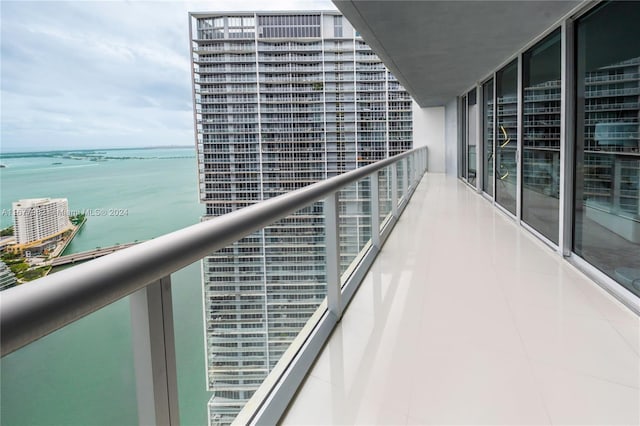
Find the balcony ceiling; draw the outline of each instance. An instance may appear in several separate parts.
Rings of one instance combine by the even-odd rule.
[[[581,2],[577,1],[387,1],[333,0],[335,4],[416,100],[423,107],[443,105],[491,72],[532,39],[551,26]]]

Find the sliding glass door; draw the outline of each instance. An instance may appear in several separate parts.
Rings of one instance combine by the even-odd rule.
[[[558,245],[559,227],[560,160],[560,151],[561,75],[561,35],[559,29],[523,54],[523,94],[522,140],[523,144],[522,169],[522,207],[521,212],[522,220],[554,243]]]
[[[477,125],[477,101],[476,90],[474,89],[459,98],[460,124],[460,138],[459,142],[460,150],[459,162],[460,170],[459,176],[475,187],[476,183],[477,173]]]
[[[640,98],[640,2],[607,2],[595,8],[576,22],[576,87],[577,91],[576,124],[574,252],[635,294],[640,296],[640,144],[639,140]]]
[[[496,99],[497,103],[496,140],[496,156],[495,171],[496,175],[495,196],[496,202],[510,212],[515,215],[517,206],[517,185],[518,175],[517,164],[518,140],[517,136],[518,92],[518,65],[516,59],[504,68],[496,73]]]
[[[462,136],[460,154],[461,174],[470,184],[476,184],[496,204],[553,244],[565,255],[570,247],[573,254],[585,260],[591,273],[598,275],[594,268],[604,273],[598,278],[612,288],[605,275],[640,297],[640,1],[603,1],[567,20],[565,28],[574,30],[566,42],[566,69],[562,67],[563,44],[561,27],[556,29],[525,50],[516,53],[518,57],[499,70],[475,90],[462,94],[460,112]],[[628,292],[613,290],[624,299],[628,298]],[[564,90],[563,81],[574,82]]]
[[[461,118],[460,125],[460,135],[459,146],[461,151],[461,155],[459,157],[459,177],[460,177],[466,180],[468,171],[467,163],[468,159],[467,140],[467,131],[468,127],[467,116],[467,97],[464,95],[460,97],[459,109]]]

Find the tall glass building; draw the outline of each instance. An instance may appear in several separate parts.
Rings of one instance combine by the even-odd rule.
[[[190,18],[194,108],[201,202],[206,205],[206,218],[218,216],[408,150],[412,147],[412,102],[409,95],[339,12],[192,13]],[[326,295],[324,217],[322,203],[317,203],[204,259],[203,278],[208,388],[214,392],[209,404],[210,424],[230,423],[275,365]],[[342,221],[341,266],[344,272],[371,237],[371,225],[365,217],[370,189],[365,182],[341,192],[340,210],[347,215]]]

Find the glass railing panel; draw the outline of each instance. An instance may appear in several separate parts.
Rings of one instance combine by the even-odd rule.
[[[361,215],[357,200],[358,194],[357,183],[353,183],[339,191],[339,206],[338,211],[340,216],[339,221],[340,262],[340,275],[342,276],[357,257],[359,250],[357,230],[358,230],[358,219]]]
[[[212,394],[207,385],[206,363],[203,349],[204,345],[203,299],[202,262],[198,261],[176,272],[171,275],[175,342],[180,424],[186,425],[206,425],[208,420],[207,404]]]
[[[202,260],[202,288],[204,303],[204,312],[206,387],[212,394],[205,408],[211,425],[230,424],[268,373],[267,360],[265,263],[264,242],[264,232],[260,231],[238,241]],[[260,358],[242,356],[242,347],[253,347],[253,352],[260,352]]]
[[[2,378],[1,389],[2,424],[11,425],[94,425],[98,426],[133,425],[138,423],[135,374],[133,356],[129,297],[112,304],[18,350],[2,358],[1,363]]]
[[[268,388],[279,374],[269,374],[283,366],[327,309],[327,240],[324,201],[320,200],[172,274],[172,303],[178,378],[178,393],[181,424],[230,424],[246,403],[264,383]],[[133,352],[141,348],[133,343],[129,297],[127,297],[15,352],[2,359],[2,396],[3,420],[8,424],[138,424],[135,372]],[[344,188],[338,194],[338,240],[342,254],[340,269],[344,281],[355,268],[364,265],[372,239],[371,214],[371,177],[366,177]],[[387,167],[378,173],[379,196],[385,218],[391,210],[393,167]],[[219,211],[210,210],[211,215],[225,213],[228,209],[221,207]],[[51,390],[47,383],[56,383],[56,393]],[[253,203],[244,201],[236,206],[243,207]],[[397,181],[407,182],[400,172]]]
[[[60,158],[58,168],[51,168],[51,157],[15,157],[2,176],[2,208],[10,209],[12,201],[30,194],[63,194],[73,202],[68,206],[74,211],[85,212],[87,221],[66,248],[64,255],[151,239],[196,223],[203,210],[198,201],[198,179],[193,167],[194,152],[192,148],[174,149],[109,151],[107,162]],[[132,349],[130,304],[127,298],[106,307],[5,357],[0,361],[2,370],[1,421],[3,425],[130,425],[138,423],[133,354]],[[179,299],[182,287],[174,286],[174,299]],[[202,334],[197,332],[200,342],[198,353],[202,353]],[[4,220],[11,217],[1,217],[3,228],[8,225]],[[26,172],[33,173],[33,178],[25,179]],[[10,289],[0,293],[0,298],[4,297]],[[58,274],[56,267],[49,276]],[[144,188],[155,188],[146,192]],[[181,310],[190,309],[191,304]],[[84,163],[87,167],[75,165]]]
[[[209,425],[229,425],[264,381],[326,297],[326,258],[323,202],[317,202],[205,258],[202,263],[203,277],[206,356],[206,386],[212,393],[207,406]]]
[[[371,176],[370,176],[360,180],[357,184],[358,193],[357,204],[360,214],[358,222],[358,244],[359,254],[364,251],[371,240],[372,236],[371,217]]]
[[[371,239],[371,208],[370,204],[371,196],[370,176],[350,185],[341,191],[339,197],[339,212],[340,216],[339,227],[339,234],[341,256],[340,259],[340,272],[343,277],[343,282],[348,277],[343,275],[348,271],[353,268],[363,250]]]

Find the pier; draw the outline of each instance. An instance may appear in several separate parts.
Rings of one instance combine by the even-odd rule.
[[[87,220],[86,217],[77,225],[74,225],[72,232],[69,236],[65,239],[63,244],[58,244],[51,255],[51,257],[57,258],[67,247],[71,242],[82,227],[83,227]]]
[[[97,248],[93,250],[86,251],[58,257],[45,262],[44,265],[49,265],[53,267],[85,261],[100,257],[137,244],[140,242],[131,242],[133,243],[120,244],[104,248]]]

